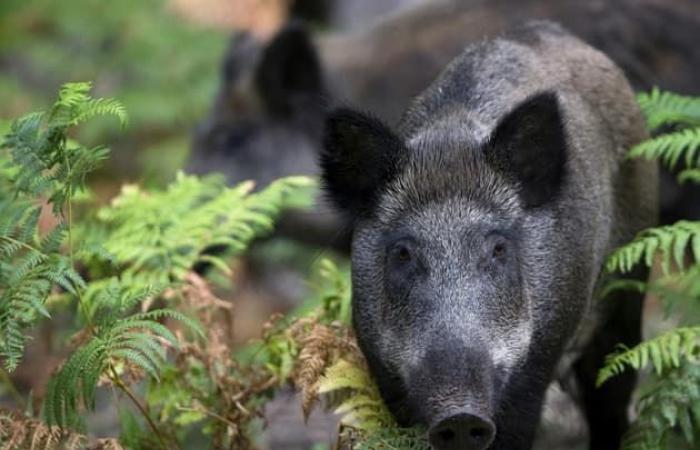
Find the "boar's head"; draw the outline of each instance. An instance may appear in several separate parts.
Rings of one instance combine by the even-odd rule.
[[[509,386],[520,382],[527,391],[523,369],[533,344],[533,284],[547,283],[538,279],[538,265],[552,263],[541,259],[542,251],[535,211],[546,209],[557,197],[566,174],[566,137],[556,94],[545,92],[527,99],[502,116],[485,142],[471,137],[466,123],[438,121],[414,135],[402,136],[372,117],[347,109],[336,110],[327,117],[321,166],[327,196],[354,222],[352,250],[353,318],[357,338],[383,397],[399,423],[427,425],[432,445],[438,449],[487,449],[504,426],[499,417],[509,406]]]
[[[323,118],[324,85],[322,72],[317,52],[306,31],[299,25],[293,23],[285,27],[266,44],[247,34],[234,35],[222,65],[220,89],[209,117],[196,129],[188,169],[194,173],[224,172],[230,182],[252,179],[263,184],[285,175],[315,173]]]

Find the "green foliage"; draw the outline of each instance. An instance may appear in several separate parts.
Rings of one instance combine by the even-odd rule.
[[[123,107],[118,101],[111,99],[93,99],[88,94],[91,87],[91,83],[68,83],[62,87],[57,100],[49,111],[29,114],[13,122],[10,133],[6,135],[2,147],[10,150],[12,168],[16,171],[12,180],[17,193],[33,196],[45,196],[52,205],[54,213],[59,214],[65,204],[76,191],[84,188],[86,175],[95,170],[110,152],[102,146],[87,149],[67,139],[67,130],[99,115],[116,115],[122,124],[126,124],[127,116]]]
[[[646,116],[648,125],[652,131],[665,127],[669,128],[673,131],[640,143],[629,152],[629,157],[639,157],[658,160],[671,169],[675,169],[678,163],[683,158],[685,168],[696,168],[700,163],[700,98],[683,96],[655,89],[648,93],[639,94],[638,99],[640,105]],[[694,171],[683,173],[678,177],[681,182],[697,179]]]
[[[325,259],[320,262],[319,274],[321,278],[321,283],[317,289],[320,293],[320,302],[323,313],[320,317],[329,322],[338,321],[341,323],[349,326],[351,322],[351,290],[349,278],[349,274],[342,271],[331,259]]]
[[[698,165],[698,157],[700,157],[700,128],[694,128],[680,130],[669,134],[663,135],[641,143],[634,147],[630,153],[630,157],[642,157],[648,159],[657,159],[669,168],[674,169],[681,158],[684,158],[685,165],[690,167]]]
[[[125,186],[109,206],[101,209],[97,215],[97,226],[90,223],[83,239],[92,247],[101,245],[116,264],[124,268],[124,276],[147,278],[150,283],[161,284],[181,279],[196,264],[209,263],[225,272],[229,270],[223,259],[205,251],[213,247],[226,250],[226,256],[239,255],[254,238],[272,230],[274,221],[281,208],[288,205],[295,192],[313,188],[313,183],[308,177],[291,177],[275,181],[261,191],[253,192],[254,183],[246,182],[230,188],[226,186],[222,177],[218,175],[200,178],[179,173],[175,181],[164,190],[145,191],[134,185]]]
[[[109,152],[103,147],[88,149],[68,140],[66,134],[69,128],[95,116],[113,114],[118,116],[122,122],[126,123],[126,112],[117,101],[109,99],[93,99],[87,94],[90,88],[89,83],[70,83],[63,86],[57,100],[49,111],[29,114],[13,122],[1,145],[3,152],[0,162],[3,166],[0,199],[0,253],[3,257],[0,267],[0,352],[8,369],[13,370],[19,362],[26,342],[25,331],[37,322],[38,317],[50,317],[44,305],[55,284],[73,294],[86,285],[82,278],[75,270],[70,257],[59,252],[70,228],[70,201],[75,192],[84,188],[85,176],[96,168]],[[50,204],[54,213],[60,216],[61,222],[42,237],[39,232],[39,221],[42,210],[42,198]]]
[[[683,127],[688,126],[694,127],[700,125],[700,98],[695,97],[683,96],[669,92],[662,92],[657,87],[648,93],[640,93],[637,98],[639,104],[646,118],[647,123],[650,130],[655,130],[663,126]]]
[[[623,349],[618,353],[611,355],[607,360],[604,368],[598,374],[598,384],[602,384],[610,378],[621,373],[628,367],[639,370],[645,367],[651,363],[657,375],[661,375],[668,371],[681,367],[682,361],[686,359],[694,359],[699,356],[700,344],[700,326],[695,327],[683,327],[675,328],[661,335],[643,342],[632,349]]]
[[[370,432],[389,426],[396,426],[395,421],[383,403],[377,389],[366,370],[342,359],[327,369],[319,385],[319,394],[327,393],[340,390],[352,389],[352,395],[350,395],[335,408],[336,413],[343,416],[342,422],[347,425],[353,425],[358,429]]]
[[[697,445],[700,422],[700,328],[697,320],[691,320],[630,348],[623,348],[608,357],[598,376],[598,385],[628,369],[640,371],[648,367],[653,368],[652,384],[641,392],[637,405],[638,417],[625,437],[622,447],[626,450],[661,450],[681,448],[682,440],[692,446]],[[617,280],[603,291],[629,288],[654,294],[664,302],[668,312],[686,306],[697,307],[700,301],[700,222],[682,220],[674,224],[644,230],[630,243],[617,250],[610,256],[606,267],[608,271],[630,272],[638,263],[651,267],[659,260],[662,271],[660,277],[647,283],[635,280]],[[679,175],[679,181],[700,182],[700,99],[680,96],[655,90],[648,94],[640,94],[639,101],[651,129],[663,127],[670,132],[641,143],[630,151],[630,157],[657,159],[672,169],[683,159],[684,168]]]
[[[76,426],[79,422],[78,409],[81,403],[87,408],[94,409],[96,387],[101,376],[113,377],[116,383],[118,376],[115,367],[124,364],[138,368],[157,381],[162,367],[166,360],[166,348],[179,348],[179,341],[171,331],[160,322],[165,318],[178,321],[201,336],[203,332],[198,324],[189,317],[171,309],[157,309],[146,312],[132,313],[133,306],[158,293],[149,291],[133,292],[126,286],[121,286],[113,279],[108,289],[101,291],[98,306],[94,308],[91,323],[91,338],[73,353],[49,383],[44,405],[44,417],[49,425],[57,424],[62,427]]]
[[[651,267],[656,256],[660,254],[663,272],[668,275],[671,270],[671,262],[675,263],[677,268],[684,269],[686,254],[689,250],[695,260],[700,260],[700,222],[682,220],[672,225],[652,228],[643,231],[630,243],[615,251],[608,260],[606,268],[610,271],[619,271],[623,273],[631,271],[635,265],[643,261],[646,266]]]
[[[700,364],[695,363],[682,363],[678,368],[668,372],[665,376],[654,381],[642,391],[637,404],[638,416],[635,425],[625,437],[621,446],[622,450],[649,450],[681,448],[682,442],[674,442],[683,439],[695,449],[700,439],[699,431],[700,427]],[[682,437],[677,436],[678,429]]]
[[[334,412],[342,416],[341,424],[344,428],[340,438],[355,442],[354,449],[374,450],[385,449],[414,449],[426,450],[431,449],[426,438],[425,430],[418,428],[403,428],[399,427],[384,403],[374,382],[371,378],[366,368],[350,359],[341,359],[327,369],[319,384],[318,391],[323,394],[340,393]]]
[[[150,191],[127,185],[111,204],[93,212],[90,194],[86,195],[86,178],[109,153],[101,146],[88,149],[67,137],[73,127],[100,115],[116,115],[124,125],[127,117],[121,104],[111,99],[94,99],[88,95],[90,83],[69,83],[61,89],[57,102],[46,112],[30,114],[12,122],[4,139],[0,159],[0,318],[0,352],[8,369],[14,369],[20,361],[27,338],[40,317],[51,318],[52,307],[73,308],[79,320],[63,352],[69,355],[48,381],[41,414],[46,423],[62,429],[83,427],[83,411],[94,409],[97,390],[102,385],[113,385],[132,401],[150,429],[143,432],[141,421],[124,413],[125,440],[134,448],[170,448],[173,438],[164,434],[156,423],[169,425],[150,416],[149,405],[143,406],[132,386],[144,379],[161,388],[161,399],[173,398],[184,378],[173,379],[172,353],[182,362],[201,352],[188,369],[198,373],[193,379],[197,401],[212,399],[211,408],[236,411],[240,402],[261,406],[271,386],[268,371],[231,365],[230,343],[221,342],[212,321],[220,317],[212,313],[226,311],[226,303],[215,298],[204,280],[192,271],[197,264],[207,263],[227,273],[231,271],[225,257],[240,255],[254,239],[272,230],[274,219],[283,208],[310,204],[315,183],[304,176],[282,179],[254,192],[252,182],[228,188],[219,175],[201,178],[180,174],[166,189]],[[173,413],[179,427],[188,427],[204,418],[198,409]],[[249,390],[249,400],[228,395],[224,388]],[[35,426],[36,440],[50,428]],[[216,430],[229,430],[218,423],[211,427],[217,437]],[[206,361],[210,370],[203,371],[197,361]],[[198,318],[204,320],[208,328],[200,326]],[[251,420],[235,416],[233,421]],[[23,419],[15,420],[19,430]]]

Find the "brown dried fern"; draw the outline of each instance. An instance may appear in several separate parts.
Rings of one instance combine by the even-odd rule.
[[[91,439],[82,434],[68,430],[63,430],[56,426],[50,427],[38,420],[26,417],[15,411],[0,409],[0,450],[124,450],[117,439]]]
[[[361,354],[349,329],[342,325],[335,323],[329,326],[307,319],[300,319],[295,326],[290,327],[298,343],[300,350],[296,361],[295,368],[291,375],[291,381],[300,392],[302,400],[302,410],[306,420],[313,409],[319,397],[318,390],[319,382],[325,373],[326,369],[334,364],[341,357],[348,359],[361,360]]]

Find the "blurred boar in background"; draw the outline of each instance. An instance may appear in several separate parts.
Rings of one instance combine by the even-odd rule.
[[[239,35],[233,38],[223,63],[221,87],[211,112],[195,133],[189,170],[199,173],[223,171],[231,182],[252,179],[264,184],[280,176],[303,173],[316,175],[322,117],[325,109],[339,102],[345,102],[370,111],[389,124],[395,124],[408,104],[467,44],[497,33],[528,18],[545,18],[560,22],[583,40],[601,50],[622,68],[636,90],[657,86],[680,93],[695,94],[700,93],[700,48],[697,44],[700,27],[700,3],[695,0],[609,0],[605,1],[547,0],[454,0],[420,3],[369,27],[348,33],[323,35],[313,38],[298,24],[285,27],[268,42],[263,43],[249,36]],[[338,236],[344,224],[323,205],[308,213],[289,213],[280,223],[280,233],[315,244],[345,246],[348,238]],[[662,179],[662,221],[700,217],[696,200],[700,195],[697,187],[679,187],[667,176]]]
[[[558,371],[575,374],[589,427],[591,450],[617,450],[627,425],[627,408],[636,377],[632,371],[596,390],[597,370],[619,342],[631,347],[639,342],[643,293],[627,292],[605,302],[595,302],[604,259],[612,250],[656,222],[656,163],[625,158],[626,150],[647,137],[642,116],[625,76],[608,58],[551,22],[533,22],[495,39],[469,45],[411,105],[397,127],[391,127],[370,116],[343,107],[328,114],[321,161],[322,177],[330,199],[355,225],[352,240],[352,313],[357,339],[385,401],[401,425],[426,425],[432,447],[438,450],[531,450],[546,389]]]

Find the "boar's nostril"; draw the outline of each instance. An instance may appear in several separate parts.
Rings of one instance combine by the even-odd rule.
[[[471,437],[475,439],[482,439],[486,437],[489,431],[485,428],[472,428],[469,432]]]
[[[438,433],[441,440],[445,442],[448,442],[454,439],[455,435],[454,431],[453,430],[448,428],[449,429],[444,429],[439,431]]]
[[[468,413],[461,413],[449,417],[441,421],[430,430],[430,442],[432,447],[437,450],[486,450],[492,442],[495,434],[495,427],[490,421]]]

